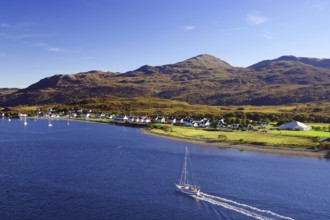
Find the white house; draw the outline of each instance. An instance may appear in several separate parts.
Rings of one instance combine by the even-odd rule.
[[[116,116],[115,115],[114,120],[119,121],[127,121],[129,119],[126,115],[124,116]]]
[[[304,124],[300,122],[296,121],[292,121],[292,122],[285,124],[282,125],[277,128],[280,130],[302,130],[300,131],[308,130],[312,130],[312,127]]]
[[[113,119],[114,118],[113,115],[108,115],[108,113],[105,117],[108,119]]]
[[[204,127],[202,128],[209,127],[211,125],[210,121],[206,121],[206,122],[200,124],[200,127]]]
[[[91,114],[89,113],[85,114],[83,114],[83,118],[90,118],[91,116]],[[53,117],[52,115],[51,117]]]
[[[190,121],[184,121],[184,126],[191,127],[193,126],[193,123]]]
[[[155,120],[159,123],[165,123],[166,121],[165,117],[156,117]]]
[[[104,118],[105,116],[105,114],[101,113],[100,112],[97,116],[97,118]]]
[[[21,117],[19,118],[23,117],[27,117],[28,115],[27,114],[19,113],[18,112],[18,117]]]
[[[206,126],[204,127],[209,127],[211,125],[210,121],[207,121],[204,125]]]

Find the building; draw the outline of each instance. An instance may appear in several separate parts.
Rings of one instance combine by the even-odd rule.
[[[300,122],[296,121],[292,121],[292,122],[285,124],[282,125],[277,128],[280,130],[298,130],[303,131],[308,130],[312,130],[312,127],[304,124]]]

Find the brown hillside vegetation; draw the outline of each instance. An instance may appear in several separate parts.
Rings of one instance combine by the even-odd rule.
[[[121,115],[150,116],[164,116],[185,117],[189,116],[203,118],[201,117],[216,118],[244,118],[257,121],[262,120],[269,120],[273,121],[290,120],[294,119],[299,121],[320,122],[330,123],[330,102],[319,102],[294,104],[271,106],[252,106],[248,105],[244,106],[218,106],[192,105],[188,103],[174,100],[169,100],[150,97],[125,98],[110,96],[103,96],[103,97],[87,99],[76,102],[66,105],[48,105],[26,106],[19,106],[7,108],[0,108],[0,112],[9,112],[15,117],[19,112],[34,115],[37,109],[40,109],[44,111],[51,109],[56,109],[60,111],[76,110],[80,109],[91,110],[94,112],[100,112]]]
[[[91,109],[99,111],[113,112],[118,114],[120,113],[130,115],[160,115],[183,116],[190,116],[195,114],[211,116],[214,117],[223,115],[232,112],[256,113],[269,114],[291,114],[292,116],[297,115],[311,115],[330,116],[330,103],[328,102],[305,103],[271,106],[252,106],[248,105],[244,106],[218,106],[192,105],[185,102],[172,100],[168,100],[150,97],[122,98],[110,96],[104,96],[106,97],[94,98],[84,100],[65,106],[72,109],[77,108]]]
[[[123,73],[93,71],[69,75],[57,75],[43,79],[27,88],[5,96],[2,100],[2,106],[53,104],[66,104],[89,98],[94,98],[108,95],[127,98],[142,97],[155,97],[165,99],[184,101],[193,104],[218,105],[276,105],[292,103],[302,103],[318,101],[330,101],[330,71],[328,59],[298,58],[290,56],[286,56],[273,60],[263,61],[247,68],[234,67],[224,61],[210,55],[203,54],[175,64],[159,66],[143,66],[136,70]]]

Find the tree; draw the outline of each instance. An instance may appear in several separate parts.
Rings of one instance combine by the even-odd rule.
[[[231,122],[231,118],[227,117],[224,119],[224,120],[226,124],[230,124]]]
[[[210,125],[211,128],[216,128],[218,123],[216,122],[218,121],[212,121]]]

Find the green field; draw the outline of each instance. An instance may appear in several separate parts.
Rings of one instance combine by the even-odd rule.
[[[221,141],[217,138],[222,135],[226,135],[226,142],[245,143],[255,144],[269,146],[279,146],[295,148],[315,148],[318,144],[312,137],[306,136],[295,136],[277,133],[276,132],[272,133],[269,132],[265,133],[257,131],[235,131],[231,132],[215,131],[207,131],[199,128],[181,127],[171,126],[170,129],[164,129],[166,130],[160,128],[156,129],[152,129],[153,132],[179,137],[197,139],[201,139],[211,141]]]
[[[314,127],[325,127],[329,128],[330,124],[324,123],[305,123],[308,125]]]
[[[273,130],[275,131],[270,131],[271,134],[279,135],[284,136],[299,136],[312,137],[329,138],[330,138],[330,132],[320,131],[313,131],[315,130],[307,131],[298,131],[280,130]]]

